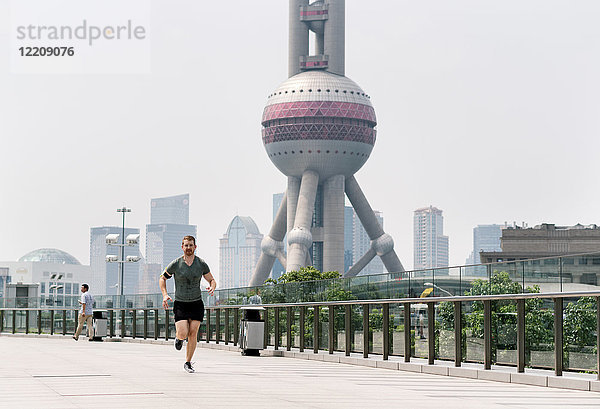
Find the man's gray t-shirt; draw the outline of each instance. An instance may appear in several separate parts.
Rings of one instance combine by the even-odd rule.
[[[200,283],[203,275],[211,272],[208,266],[203,260],[196,256],[191,266],[187,266],[183,255],[172,262],[167,266],[163,275],[166,278],[174,277],[175,283],[175,301],[188,302],[196,301],[202,299]]]

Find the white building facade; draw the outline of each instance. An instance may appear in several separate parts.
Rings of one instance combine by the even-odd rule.
[[[442,210],[432,206],[421,208],[414,211],[414,269],[423,269],[441,267],[447,267],[449,263],[449,238],[443,234],[443,221]]]

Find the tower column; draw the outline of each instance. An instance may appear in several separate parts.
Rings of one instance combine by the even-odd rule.
[[[393,248],[393,239],[387,234],[383,230],[366,198],[354,176],[346,178],[345,190],[347,195],[371,241],[371,248],[382,260],[388,272],[403,272],[404,269]],[[355,274],[359,273],[354,269],[350,269]],[[350,276],[350,270],[345,276]]]
[[[340,75],[345,75],[345,0],[328,0],[328,4],[329,10],[328,19],[325,24],[324,33],[324,53],[329,57],[328,66],[328,71]]]
[[[309,29],[307,25],[300,20],[300,6],[308,6],[310,0],[290,0],[289,5],[289,42],[288,65],[288,76],[291,77],[301,72],[300,67],[300,56],[305,56],[309,54]]]
[[[289,176],[288,179],[288,185],[286,194],[287,198],[287,228],[286,230],[288,234],[293,228],[296,215],[296,211],[298,203],[298,199],[300,188],[300,183],[301,179],[298,177]]]
[[[312,243],[311,225],[314,206],[318,185],[319,175],[314,171],[308,170],[303,173],[299,191],[293,229],[288,232],[288,253],[286,267],[286,272],[299,270],[304,265],[308,251]]]
[[[285,267],[285,256],[283,252],[283,239],[286,232],[287,207],[287,192],[283,198],[270,231],[268,235],[264,237],[261,243],[261,254],[249,283],[250,286],[262,285],[269,275],[273,266],[275,259],[278,257]]]
[[[323,234],[323,271],[337,271],[343,274],[344,270],[344,175],[337,175],[329,178],[323,183],[323,195],[324,199],[323,220],[324,225]]]

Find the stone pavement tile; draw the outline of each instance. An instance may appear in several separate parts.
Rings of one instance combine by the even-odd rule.
[[[41,339],[0,337],[0,359],[3,376],[0,381],[11,403],[10,407],[48,407],[47,402],[53,407],[104,408],[108,407],[215,408],[377,408],[493,408],[534,408],[563,404],[562,409],[588,406],[599,399],[597,393],[545,388],[382,369],[320,361],[270,357],[243,357],[238,353],[215,349],[197,349],[195,356],[197,374],[183,372],[183,353],[168,345],[111,342],[82,344],[58,338]],[[78,382],[96,384],[96,388],[115,393],[95,396],[73,396],[84,393],[73,386]],[[32,390],[29,400],[25,394]],[[10,393],[11,388],[21,393]],[[84,375],[111,375],[93,377]]]

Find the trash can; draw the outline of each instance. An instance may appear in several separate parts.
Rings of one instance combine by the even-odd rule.
[[[243,356],[260,356],[260,350],[264,349],[264,321],[261,317],[261,311],[266,310],[262,307],[249,305],[239,308],[242,312],[243,316],[240,327],[239,345]]]
[[[102,338],[107,336],[108,319],[107,314],[108,316],[108,311],[104,310],[93,310],[93,340],[98,341],[102,341]]]

